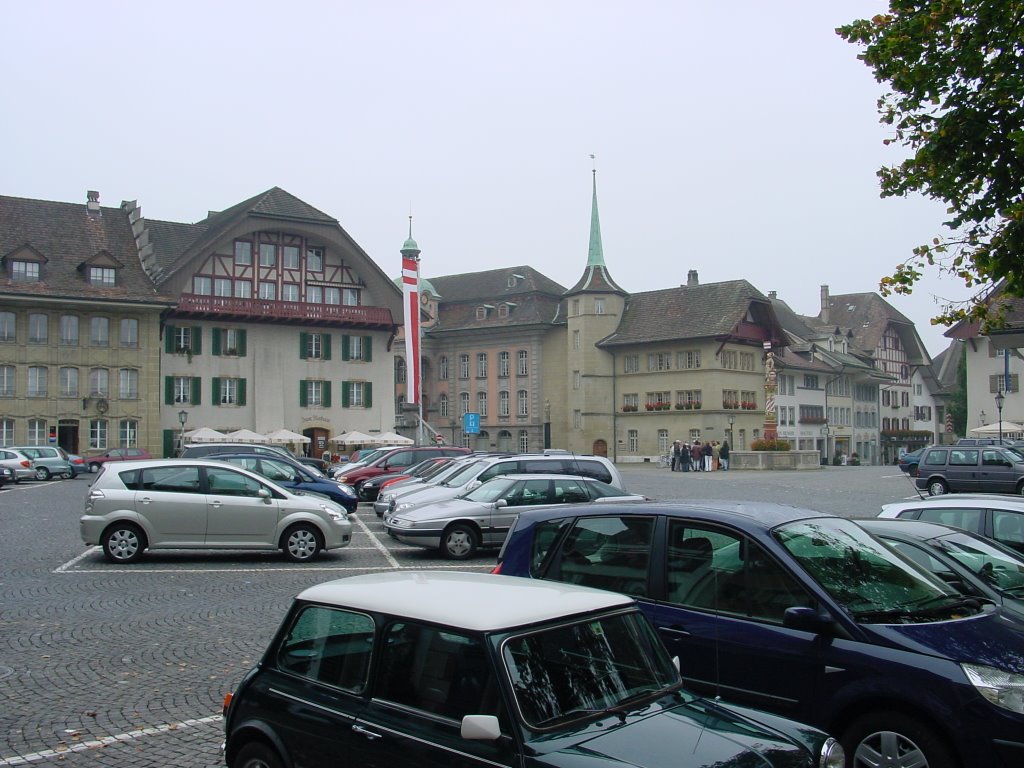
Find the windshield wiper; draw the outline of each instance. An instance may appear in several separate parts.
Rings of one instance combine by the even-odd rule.
[[[977,598],[952,595],[941,595],[928,598],[915,605],[909,605],[886,609],[855,611],[850,611],[858,621],[864,621],[871,623],[870,619],[880,620],[904,618],[926,618],[944,614],[953,610],[964,608],[969,608],[975,611],[980,610],[981,602]],[[934,603],[945,600],[943,604],[926,607],[929,603]]]

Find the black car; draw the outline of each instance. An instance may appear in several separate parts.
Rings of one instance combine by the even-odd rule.
[[[312,587],[299,594],[263,657],[224,701],[225,759],[230,768],[369,766],[443,768],[844,768],[843,748],[820,731],[791,721],[692,695],[683,689],[679,672],[634,601],[608,592],[482,574],[400,571],[345,578]]]

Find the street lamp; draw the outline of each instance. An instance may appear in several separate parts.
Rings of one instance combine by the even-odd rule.
[[[179,452],[184,449],[184,433],[185,427],[188,417],[188,412],[184,409],[178,412],[178,419],[181,426],[180,433],[180,445]]]
[[[728,417],[729,431],[729,440],[731,444],[734,443],[733,432],[733,426],[735,421],[735,417],[732,413]],[[730,445],[730,449],[734,446]]]
[[[985,426],[986,422],[986,415],[984,411],[982,410],[979,414],[979,426]]]
[[[1002,445],[1002,410],[1005,397],[1001,389],[995,395],[995,400],[998,412],[999,424],[998,430],[999,438],[999,444]]]

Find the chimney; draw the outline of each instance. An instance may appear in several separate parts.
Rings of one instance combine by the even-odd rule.
[[[98,217],[102,216],[99,201],[99,191],[87,191],[87,214],[92,217]]]
[[[687,274],[687,286],[699,286],[698,271],[690,269]]]
[[[773,290],[774,291],[769,291],[768,296],[770,300],[776,300],[777,298],[777,292]]]
[[[829,293],[829,287],[827,284],[820,287],[820,301],[821,305],[820,314],[820,320],[824,323],[829,322],[829,306],[830,302]]]

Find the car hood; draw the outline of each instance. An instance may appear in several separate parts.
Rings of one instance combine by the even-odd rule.
[[[639,719],[633,714],[625,724],[610,725],[588,740],[574,740],[573,746],[540,756],[538,762],[552,766],[617,765],[651,768],[685,765],[690,768],[732,765],[741,765],[745,768],[803,768],[817,761],[809,759],[808,748],[792,737],[704,699],[666,709],[652,706],[653,714]],[[824,740],[824,735],[808,728],[804,736],[818,744]]]
[[[420,497],[416,496],[408,500],[417,502],[417,506],[403,511],[394,513],[412,519],[430,519],[472,515],[487,512],[493,505],[481,502],[476,502],[450,496],[440,501],[424,500],[422,507],[419,503]]]
[[[882,625],[860,625],[864,631],[877,637],[886,644],[914,652],[947,659],[956,662],[980,664],[1024,675],[1024,620],[1005,610],[986,608],[983,612],[971,617],[927,623]]]
[[[396,504],[410,503],[418,506],[422,504],[431,504],[452,499],[459,494],[461,494],[465,489],[461,487],[426,486],[416,492],[396,497]]]

